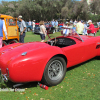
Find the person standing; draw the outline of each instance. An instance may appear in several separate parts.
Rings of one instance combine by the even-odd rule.
[[[55,20],[55,32],[58,32],[58,22],[59,21]]]
[[[7,33],[5,24],[4,20],[0,19],[0,48],[2,48],[2,44],[3,34],[3,30],[4,32],[6,37],[6,41],[8,38],[7,37]],[[1,15],[0,14],[0,16],[1,16]]]
[[[63,27],[63,32],[64,36],[67,36],[69,33],[69,29],[68,29],[70,24],[67,22],[66,22]]]
[[[50,28],[54,31],[52,32],[55,33],[55,23],[54,18],[52,22],[51,20],[52,28]]]
[[[86,35],[87,35],[87,26],[84,20],[83,22],[84,27],[83,34]]]
[[[35,25],[35,21],[34,19],[32,24],[33,26],[33,33],[34,31]]]
[[[24,19],[23,21],[21,14],[18,18],[18,19],[21,23],[20,28],[20,36],[19,41],[20,43],[24,43],[24,39],[26,31],[26,25]]]
[[[81,21],[80,19],[76,26],[76,30],[79,35],[82,35],[83,34],[84,26]]]
[[[40,21],[39,23],[40,27],[40,32],[41,42],[44,42],[46,35],[46,29],[44,23],[44,21]]]
[[[89,24],[89,28],[87,28],[88,31],[87,32],[89,36],[95,36],[95,30],[94,26],[92,22],[92,20],[88,20],[87,24],[88,23]]]
[[[76,23],[74,23],[73,26],[72,30],[73,28],[73,32],[76,32]]]
[[[31,20],[29,20],[28,25],[31,26]]]

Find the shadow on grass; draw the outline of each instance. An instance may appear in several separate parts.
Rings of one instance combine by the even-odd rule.
[[[0,87],[3,88],[13,88],[11,89],[18,88],[22,89],[26,88],[37,87],[38,83],[39,82],[34,82],[22,83],[14,83],[10,81],[6,82]],[[16,88],[15,86],[16,84]],[[18,86],[17,87],[17,85],[18,85]]]

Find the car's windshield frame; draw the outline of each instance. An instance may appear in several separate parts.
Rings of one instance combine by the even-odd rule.
[[[63,36],[67,36],[67,37],[71,36],[80,40],[83,42],[84,42],[80,35],[75,31],[73,29],[69,28],[65,28],[63,29],[68,29],[69,31],[69,33],[65,35],[64,33]]]

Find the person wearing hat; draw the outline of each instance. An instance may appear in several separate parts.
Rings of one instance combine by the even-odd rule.
[[[95,31],[94,24],[93,26],[92,20],[88,20],[87,24],[88,23],[89,24],[89,28],[87,28],[87,32],[89,36],[95,36]]]
[[[26,25],[24,19],[23,21],[21,14],[19,17],[18,15],[18,19],[21,23],[20,28],[20,36],[19,41],[20,43],[24,43],[24,39],[26,31]]]
[[[32,24],[33,26],[33,33],[34,31],[35,25],[35,21],[34,19]]]

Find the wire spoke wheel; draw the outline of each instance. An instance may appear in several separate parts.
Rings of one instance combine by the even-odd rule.
[[[47,64],[45,68],[41,82],[49,86],[53,86],[59,84],[63,79],[66,73],[66,64],[65,60],[61,57],[57,57],[59,56],[55,57],[54,57],[51,59],[50,60]]]
[[[62,63],[58,60],[53,61],[49,66],[48,69],[48,75],[51,80],[55,80],[60,79],[58,78],[62,75],[63,71],[63,67]]]

